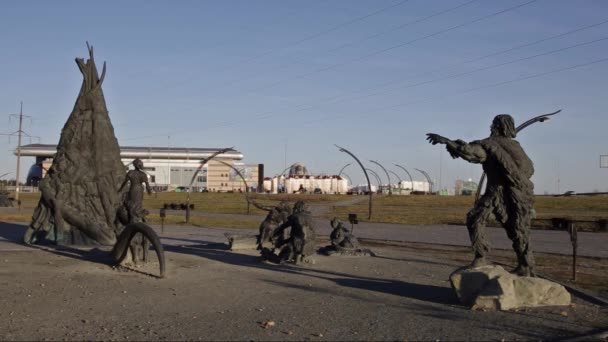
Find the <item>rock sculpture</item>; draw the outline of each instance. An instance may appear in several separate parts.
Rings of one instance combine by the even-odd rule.
[[[475,257],[471,265],[473,267],[483,266],[489,264],[487,257],[490,248],[484,227],[487,220],[493,215],[505,228],[508,236],[513,242],[512,246],[517,256],[518,266],[512,271],[518,275],[529,276],[533,275],[534,269],[534,261],[529,237],[533,199],[533,184],[530,179],[534,171],[533,164],[518,142],[514,139],[516,135],[516,131],[513,118],[509,115],[503,114],[495,117],[491,126],[491,134],[488,138],[468,143],[461,140],[454,141],[433,133],[427,134],[427,140],[433,144],[445,144],[448,151],[453,158],[461,158],[470,162],[482,164],[488,179],[485,193],[467,215],[467,226]]]
[[[265,260],[281,263],[292,262],[296,264],[303,262],[313,263],[312,259],[307,258],[315,253],[315,241],[316,235],[313,220],[311,213],[307,210],[303,201],[297,201],[294,206],[292,214],[288,217],[286,221],[274,230],[272,236],[275,246],[278,251],[278,256],[274,251],[267,248],[262,248],[262,256]],[[290,227],[289,237],[285,240],[284,231]]]
[[[54,243],[62,245],[116,245],[113,255],[124,256],[126,248],[135,234],[142,233],[152,242],[161,263],[161,277],[164,270],[162,246],[153,230],[145,225],[130,225],[126,228],[117,215],[119,208],[123,205],[119,189],[125,181],[125,169],[120,157],[120,149],[110,119],[101,87],[106,73],[106,63],[99,78],[93,55],[93,48],[87,45],[90,57],[86,62],[81,58],[77,58],[76,62],[83,76],[84,80],[73,110],[64,126],[53,162],[46,175],[39,183],[41,198],[34,212],[31,223],[24,236],[24,243],[29,244],[49,240]],[[132,189],[129,193],[135,196],[138,190]]]
[[[320,248],[319,252],[329,256],[333,255],[348,256],[367,256],[374,255],[374,253],[367,249],[362,249],[357,239],[349,229],[345,227],[343,223],[334,217],[330,222],[331,226],[333,229],[330,235],[331,244],[327,246]]]
[[[460,269],[451,274],[450,281],[459,300],[473,310],[509,310],[529,307],[550,306],[568,306],[571,302],[571,296],[563,286],[545,279],[534,277],[521,277],[507,272],[500,266],[496,265],[480,266],[474,269],[466,268]]]

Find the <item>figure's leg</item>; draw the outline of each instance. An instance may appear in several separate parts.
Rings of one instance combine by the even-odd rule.
[[[488,238],[486,237],[485,224],[492,212],[491,208],[488,204],[490,203],[486,199],[482,198],[471,211],[467,214],[467,227],[472,245],[472,247],[474,254],[474,259],[471,265],[473,267],[483,266],[489,264],[489,263],[486,257],[490,249]]]
[[[533,276],[534,260],[529,238],[530,232],[531,217],[529,209],[518,204],[514,204],[510,209],[511,214],[505,225],[508,237],[512,240],[512,246],[516,254],[518,261],[518,266],[512,271],[517,274],[524,276]]]

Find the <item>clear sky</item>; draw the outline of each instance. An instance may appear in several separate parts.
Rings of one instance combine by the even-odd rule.
[[[494,114],[510,113],[519,124],[532,116],[563,109],[553,120],[528,127],[517,137],[535,164],[535,192],[608,191],[608,169],[599,169],[599,155],[608,154],[608,0],[395,0],[219,1],[0,1],[0,134],[17,130],[17,121],[4,114],[17,113],[22,99],[25,113],[33,118],[25,121],[24,130],[44,143],[56,144],[83,80],[73,58],[87,56],[85,40],[93,44],[99,69],[103,60],[109,65],[103,90],[120,145],[200,147],[236,147],[249,163],[265,163],[267,176],[278,173],[294,162],[302,162],[314,173],[336,174],[344,164],[353,162],[347,154],[339,152],[334,143],[349,149],[384,178],[384,173],[368,160],[376,160],[405,179],[406,175],[393,164],[405,165],[417,181],[424,179],[414,168],[426,170],[438,185],[453,188],[455,179],[478,179],[482,167],[450,158],[445,149],[426,143],[424,133],[435,132],[455,139],[474,140],[486,137]],[[0,137],[0,173],[15,172],[15,138]],[[361,171],[353,165],[344,170],[356,184],[363,180]],[[25,158],[22,178],[34,160]]]

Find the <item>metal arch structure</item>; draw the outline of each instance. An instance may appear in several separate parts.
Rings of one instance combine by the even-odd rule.
[[[415,170],[421,173],[427,179],[427,183],[428,181],[430,187],[429,192],[432,193],[433,193],[433,185],[434,185],[430,177],[426,171],[419,169],[415,168]]]
[[[398,164],[393,164],[397,167],[403,170],[408,176],[410,180],[410,190],[412,191],[414,190],[413,179],[411,175],[408,170],[404,167]]]
[[[337,145],[335,145],[339,150],[340,151],[348,154],[355,159],[360,166],[366,178],[368,184],[369,194],[369,203],[368,216],[368,220],[371,220],[372,216],[372,197],[373,195],[371,189],[371,183],[369,177],[365,168],[358,158],[351,152]]]
[[[341,173],[342,175],[344,169],[352,164],[350,163],[348,163],[342,167],[337,175],[340,176],[341,176]]]
[[[375,164],[381,167],[385,173],[387,177],[388,181],[389,192],[389,196],[392,195],[392,186],[390,176],[386,168],[379,163],[379,162],[372,160],[370,160],[370,162]]]
[[[388,172],[394,175],[399,181],[400,185],[403,181],[400,177],[400,176],[391,170],[387,170],[390,171]]]
[[[201,162],[199,166],[194,173],[188,187],[187,192],[186,215],[186,223],[189,223],[190,215],[190,197],[192,186],[198,174],[202,169],[204,165],[214,158],[219,155],[230,151],[234,151],[234,147],[222,149],[214,153],[210,156],[201,160]]]
[[[381,190],[382,184],[382,183],[381,179],[377,173],[371,169],[367,168],[365,169],[372,174],[376,179],[379,187]],[[371,187],[370,190],[371,192]]]
[[[247,202],[247,213],[249,216],[250,212],[250,201],[248,193],[249,193],[249,188],[245,178],[239,170],[233,165],[221,160],[216,160],[219,162],[227,166],[228,166],[237,173],[237,174],[242,180],[245,186],[245,198]]]
[[[352,180],[349,175],[344,172],[342,172],[340,176],[339,174],[339,177],[345,177],[350,184],[353,185]]]

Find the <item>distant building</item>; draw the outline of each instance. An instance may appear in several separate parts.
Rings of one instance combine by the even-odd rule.
[[[291,193],[312,193],[335,194],[345,194],[348,190],[348,180],[338,175],[311,175],[306,166],[299,163],[295,163],[290,167],[288,175],[278,175],[272,178],[268,177],[264,179],[264,191],[272,193],[278,193],[282,192]]]
[[[167,147],[145,147],[123,146],[120,149],[121,158],[126,167],[131,167],[132,160],[139,158],[144,162],[144,170],[147,174],[151,186],[161,191],[185,188],[189,186],[199,166],[201,160],[220,150],[219,148],[189,148]],[[246,182],[249,189],[258,188],[263,176],[263,164],[250,165],[239,162],[243,157],[243,153],[236,151],[231,151],[217,156],[202,167],[192,182],[193,191],[246,191],[245,183],[235,170],[239,170]],[[56,151],[56,145],[34,144],[21,146],[21,155],[35,157],[36,161],[28,173],[27,179],[29,184],[36,185],[39,180],[43,178],[51,164]]]
[[[478,188],[478,184],[470,179],[466,180],[460,180],[460,179],[455,181],[455,195],[472,195],[476,193]]]

